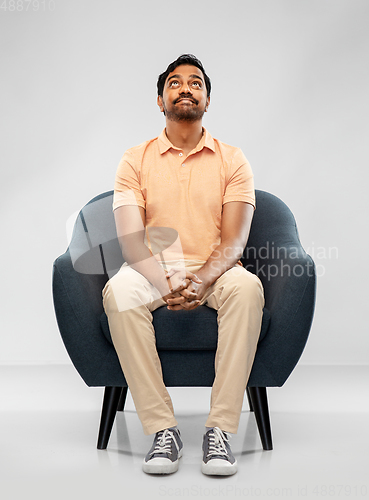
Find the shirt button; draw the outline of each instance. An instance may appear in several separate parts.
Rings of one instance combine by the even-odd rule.
[[[182,167],[185,167],[185,164],[183,162]]]
[[[183,153],[179,153],[180,158],[182,155],[183,157]]]

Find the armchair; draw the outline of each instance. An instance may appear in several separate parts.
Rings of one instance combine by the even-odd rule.
[[[273,449],[266,387],[281,387],[292,372],[302,353],[311,327],[315,303],[315,267],[312,259],[302,248],[293,214],[279,198],[267,192],[256,190],[256,209],[248,242],[241,259],[245,268],[258,275],[264,285],[265,303],[261,332],[254,362],[246,390],[250,408],[254,412],[264,451]],[[107,446],[117,410],[123,411],[127,390],[127,384],[111,339],[106,315],[103,310],[101,292],[106,282],[124,263],[118,242],[112,210],[113,191],[98,195],[85,205],[78,215],[70,244],[66,252],[55,260],[53,267],[53,297],[56,316],[62,339],[73,364],[87,385],[105,387],[97,447],[104,450]],[[205,306],[200,306],[192,311],[179,311],[174,314],[163,306],[153,312],[153,319],[158,351],[162,366],[164,381],[167,387],[196,386],[211,387],[214,379],[214,361],[217,342],[217,312]]]

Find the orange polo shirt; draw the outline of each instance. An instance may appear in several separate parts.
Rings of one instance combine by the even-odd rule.
[[[206,129],[198,145],[186,156],[182,150],[172,145],[168,139],[164,130],[158,137],[125,151],[117,170],[114,191],[113,209],[126,205],[138,205],[146,210],[146,236],[145,241],[157,260],[176,261],[187,259],[205,262],[221,240],[221,220],[223,204],[234,201],[248,202],[255,207],[255,197],[253,175],[250,165],[241,150],[214,139]]]

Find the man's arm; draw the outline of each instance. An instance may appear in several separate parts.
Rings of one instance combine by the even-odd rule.
[[[233,202],[229,202],[223,205],[221,228],[221,242],[214,250],[202,268],[196,274],[206,283],[208,288],[212,284],[225,272],[234,266],[243,255],[243,251],[247,243],[254,211],[254,207],[249,203],[238,201]]]
[[[182,291],[186,299],[195,299],[195,293],[186,291],[190,280],[201,281],[193,274],[188,271],[184,271],[176,274],[172,272],[167,277],[164,271],[144,242],[146,219],[145,209],[137,205],[125,205],[115,209],[114,214],[118,238],[124,260],[135,270],[144,276],[160,293],[162,297],[166,300],[171,296],[179,296],[179,291]],[[176,291],[175,295],[172,294],[173,290]],[[180,284],[185,280],[184,285]]]
[[[254,207],[250,204],[245,202],[236,201],[225,203],[223,207],[221,229],[221,243],[214,250],[204,265],[196,274],[202,280],[202,284],[191,283],[187,290],[196,291],[197,296],[197,300],[201,300],[207,288],[212,284],[225,272],[234,266],[241,257],[247,242],[254,211]],[[190,309],[196,308],[198,304],[191,302],[183,297],[167,300],[171,310]]]

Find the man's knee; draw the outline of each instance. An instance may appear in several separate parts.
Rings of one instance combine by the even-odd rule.
[[[131,268],[126,266],[115,275],[109,280],[105,287],[103,292],[105,309],[116,309],[120,312],[136,308],[144,304],[149,303],[151,299],[150,284],[142,275]]]
[[[246,297],[263,297],[263,288],[260,280],[257,276],[240,266],[235,266],[224,274],[225,281],[225,285],[233,294],[237,294]]]

